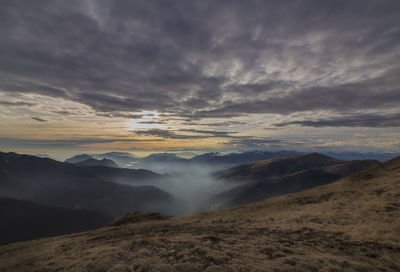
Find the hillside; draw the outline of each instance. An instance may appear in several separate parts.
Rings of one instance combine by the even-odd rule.
[[[8,198],[0,198],[0,216],[1,220],[0,229],[0,244],[28,240],[57,235],[67,234],[95,229],[106,225],[110,223],[112,218],[106,214],[96,211],[62,208],[47,206],[27,201]]]
[[[263,151],[253,150],[255,151],[250,151],[239,153],[231,153],[223,155],[218,153],[207,153],[193,157],[189,160],[194,163],[231,166],[249,163],[252,162],[276,158],[290,158],[300,156],[302,153],[294,151],[285,151],[273,152]]]
[[[94,210],[99,210],[113,216],[120,216],[128,212],[135,211],[146,211],[161,212],[169,214],[182,214],[185,207],[172,195],[160,189],[153,186],[131,186],[113,183],[93,174],[85,169],[69,163],[59,162],[54,160],[25,155],[21,155],[14,153],[4,153],[0,152],[0,196],[22,199],[39,203],[46,205],[70,208],[80,208]]]
[[[136,169],[120,168],[101,166],[90,166],[85,168],[85,170],[94,175],[105,179],[112,182],[124,184],[135,186],[143,184],[150,185],[158,184],[165,181],[162,180],[163,176],[154,172],[144,169]]]
[[[378,271],[400,271],[400,157],[330,184],[299,193],[266,200],[245,206],[216,211],[204,212],[182,217],[167,218],[155,216],[144,216],[144,221],[133,220],[132,215],[127,220],[119,219],[126,224],[120,224],[84,233],[12,244],[0,247],[0,271],[166,271]]]
[[[241,165],[225,170],[218,172],[215,174],[218,178],[226,180],[237,181],[251,180],[252,181],[265,179],[289,174],[304,170],[329,166],[340,164],[346,161],[339,160],[317,153],[311,153],[309,154],[292,158],[284,158],[265,160],[259,161],[252,163]]]
[[[359,171],[366,169],[372,166],[380,163],[372,160],[363,160],[357,161],[343,162],[336,164],[323,167],[313,167],[314,165],[305,165],[304,169],[293,173],[264,179],[257,175],[254,181],[250,181],[218,194],[214,195],[210,200],[216,207],[227,207],[247,204],[265,199],[302,191],[330,183]],[[282,173],[287,171],[283,168],[281,168]],[[245,180],[249,180],[249,178],[241,177]],[[291,168],[293,165],[289,165]]]

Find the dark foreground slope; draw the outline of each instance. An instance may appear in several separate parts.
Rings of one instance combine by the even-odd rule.
[[[0,216],[1,220],[0,229],[0,244],[35,239],[52,236],[97,229],[110,223],[112,218],[106,214],[96,211],[62,208],[47,206],[27,201],[8,198],[0,198]]]
[[[400,271],[400,157],[346,178],[334,183],[291,195],[275,198],[244,206],[217,211],[204,212],[183,217],[167,218],[152,216],[142,216],[145,221],[131,220],[132,214],[126,224],[122,224],[84,233],[0,246],[0,271],[167,271],[379,271]]]

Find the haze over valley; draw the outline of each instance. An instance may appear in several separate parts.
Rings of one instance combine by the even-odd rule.
[[[376,160],[357,160],[347,161],[335,159],[318,153],[302,154],[298,152],[281,151],[277,152],[254,151],[241,153],[222,154],[206,154],[187,159],[168,153],[154,154],[144,158],[132,157],[135,167],[145,167],[152,170],[134,168],[129,161],[130,168],[120,166],[110,158],[118,160],[118,156],[122,156],[126,159],[118,161],[127,163],[128,154],[80,154],[68,159],[64,162],[56,161],[51,159],[13,153],[0,153],[0,196],[15,201],[23,200],[56,208],[73,209],[79,214],[83,210],[103,213],[109,222],[101,221],[105,224],[111,222],[111,218],[119,217],[130,212],[156,212],[172,216],[184,215],[196,212],[246,204],[269,198],[297,192],[327,184],[380,163]],[[3,211],[8,217],[15,213],[14,209],[6,207],[8,203],[6,200],[3,204]],[[16,236],[15,240],[21,240],[26,231],[21,231],[21,237]],[[46,220],[52,221],[54,216],[48,214]],[[72,220],[71,224],[79,222],[79,220]],[[26,212],[29,213],[30,208],[26,207]],[[6,231],[3,238],[9,236]],[[100,225],[93,224],[93,228]],[[49,236],[54,232],[48,232]]]

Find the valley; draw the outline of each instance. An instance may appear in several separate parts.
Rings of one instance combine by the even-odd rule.
[[[303,270],[310,271],[397,271],[400,267],[400,226],[399,217],[400,209],[398,201],[400,194],[400,158],[382,164],[378,164],[332,183],[306,191],[270,199],[243,206],[214,211],[209,211],[178,217],[166,217],[137,213],[122,217],[117,223],[94,231],[12,244],[0,247],[0,270],[11,271],[82,271],[295,271]]]

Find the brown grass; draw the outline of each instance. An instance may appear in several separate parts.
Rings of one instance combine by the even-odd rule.
[[[385,164],[362,172],[329,185],[303,192],[239,207],[159,220],[143,221],[112,226],[89,232],[0,246],[0,271],[147,271],[276,271],[400,271],[400,158]]]

